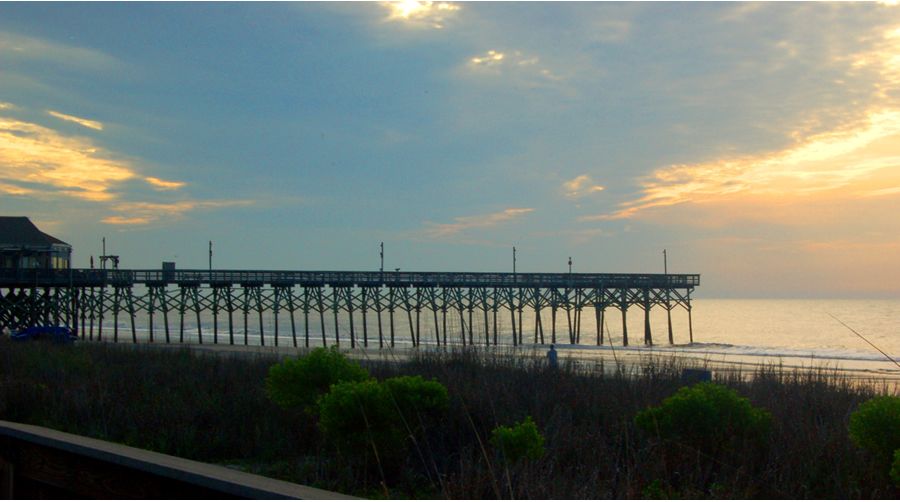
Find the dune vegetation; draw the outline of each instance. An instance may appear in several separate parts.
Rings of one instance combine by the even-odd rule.
[[[868,436],[856,429],[851,435],[851,416],[874,397],[896,393],[886,383],[854,381],[836,369],[788,370],[773,364],[751,371],[714,372],[710,384],[685,381],[682,360],[649,358],[632,364],[579,365],[561,358],[559,368],[549,368],[543,354],[479,349],[422,350],[396,360],[361,360],[352,381],[333,386],[334,394],[320,390],[316,406],[308,396],[295,403],[266,387],[273,367],[284,362],[274,356],[200,353],[186,349],[92,343],[68,345],[0,341],[0,419],[41,426],[232,468],[351,495],[373,498],[567,498],[751,498],[804,499],[897,498],[900,493],[891,476],[890,458],[854,438]],[[364,411],[361,423],[349,419],[355,401]],[[415,404],[428,401],[427,410]]]

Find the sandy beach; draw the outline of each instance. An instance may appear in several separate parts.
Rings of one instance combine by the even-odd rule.
[[[617,366],[621,366],[624,371],[637,373],[649,365],[678,364],[690,369],[703,369],[718,373],[739,372],[749,377],[761,366],[780,367],[787,371],[804,372],[811,369],[842,373],[851,379],[863,383],[900,385],[900,369],[890,362],[859,360],[840,360],[794,357],[769,358],[765,357],[739,356],[692,350],[690,345],[663,346],[652,348],[642,347],[630,348],[603,346],[574,346],[556,345],[561,364],[571,364],[589,371],[615,372]],[[154,348],[165,350],[180,350],[185,348],[196,352],[238,357],[265,357],[284,358],[301,356],[314,348],[286,346],[267,346],[189,343],[181,344],[144,343],[136,346],[131,344],[118,344],[122,346]],[[401,362],[415,352],[430,353],[450,353],[474,348],[458,346],[438,347],[362,347],[350,348],[342,346],[342,350],[352,359],[379,361]],[[545,359],[549,345],[527,345],[518,347],[507,346],[487,347],[476,346],[473,350],[513,353],[524,359]]]

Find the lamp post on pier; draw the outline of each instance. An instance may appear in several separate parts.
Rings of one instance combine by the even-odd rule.
[[[667,269],[667,254],[665,249],[663,250],[664,260],[664,267],[666,299],[666,304],[668,327],[668,331],[669,343],[672,344],[674,343],[671,313],[670,292],[670,288]]]
[[[385,243],[381,242],[380,247],[380,258],[381,262],[379,272],[379,281],[383,282],[384,280],[384,244]]]

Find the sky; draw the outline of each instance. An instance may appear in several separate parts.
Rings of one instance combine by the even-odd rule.
[[[695,298],[900,298],[900,6],[887,3],[526,3],[376,2],[354,3],[56,3],[0,2],[0,216],[28,216],[42,231],[73,245],[73,267],[85,267],[104,251],[120,256],[120,268],[153,269],[173,260],[179,269],[208,268],[211,241],[213,269],[378,271],[384,244],[384,270],[512,272],[514,249],[517,272],[568,272],[583,273],[655,273],[702,274]]]

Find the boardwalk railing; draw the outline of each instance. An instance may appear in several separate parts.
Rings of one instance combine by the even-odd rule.
[[[348,499],[352,497],[221,467],[34,426],[0,421],[0,497],[7,499],[162,499],[174,500],[195,499]]]

